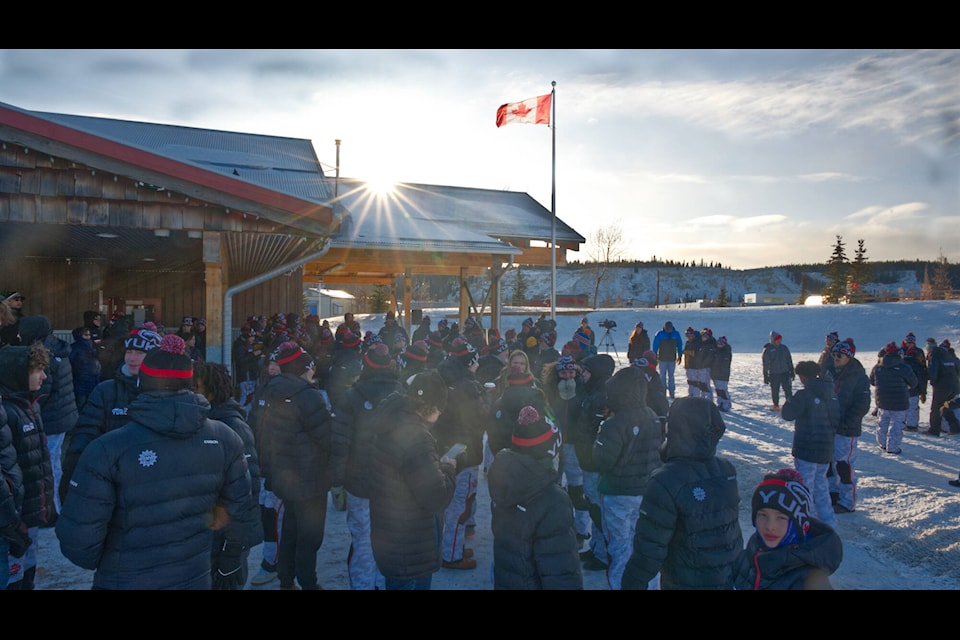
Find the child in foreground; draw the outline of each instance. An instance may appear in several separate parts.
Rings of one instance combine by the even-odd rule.
[[[765,476],[754,492],[752,500],[752,519],[755,529],[735,564],[732,576],[733,588],[740,590],[829,590],[833,588],[829,579],[842,562],[842,542],[835,530],[810,514],[812,499],[800,473],[793,469],[786,468]]]

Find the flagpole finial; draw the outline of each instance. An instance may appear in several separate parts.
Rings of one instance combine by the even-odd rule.
[[[557,81],[552,81],[551,84],[552,87],[555,87],[557,83],[555,82]]]

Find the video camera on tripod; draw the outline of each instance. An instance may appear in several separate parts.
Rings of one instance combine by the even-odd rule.
[[[609,319],[605,319],[599,323],[599,326],[607,330],[608,331],[615,330],[618,324],[613,320]]]

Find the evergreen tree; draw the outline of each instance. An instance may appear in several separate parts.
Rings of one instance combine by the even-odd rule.
[[[370,296],[370,309],[372,313],[383,313],[389,309],[390,293],[390,288],[386,285],[376,285],[373,290]]]
[[[848,292],[851,302],[861,302],[865,301],[867,296],[865,286],[873,281],[872,269],[867,262],[866,251],[863,239],[858,239],[858,247],[855,252],[855,256],[854,261],[850,264],[849,273],[850,288]]]
[[[847,276],[849,261],[846,255],[842,236],[837,235],[833,252],[827,263],[827,272],[828,284],[824,291],[823,303],[828,304],[838,304],[846,296]]]
[[[727,293],[725,285],[722,285],[719,291],[719,294],[717,300],[717,307],[725,307],[729,306],[727,297]]]
[[[935,268],[931,285],[933,295],[933,299],[947,299],[951,298],[952,288],[949,272],[949,264],[946,257],[943,255],[941,249]]]
[[[526,304],[527,292],[527,283],[521,267],[517,266],[517,271],[511,303],[515,306],[521,306]]]
[[[801,272],[800,293],[796,304],[804,304],[806,300],[809,295],[807,288],[806,274]]]

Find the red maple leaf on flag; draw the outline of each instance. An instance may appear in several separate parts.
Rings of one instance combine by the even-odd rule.
[[[531,111],[524,102],[520,102],[522,103],[518,103],[517,107],[511,111],[514,115],[520,118],[526,117]]]

